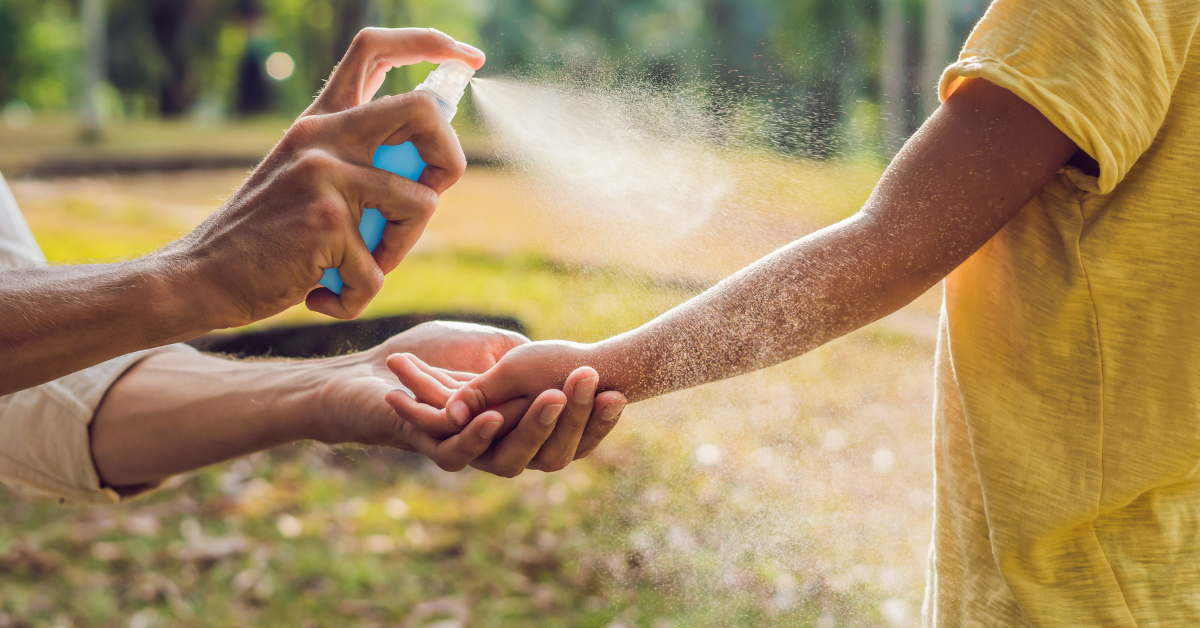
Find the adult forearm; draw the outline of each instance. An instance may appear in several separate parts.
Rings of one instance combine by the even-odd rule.
[[[0,272],[0,395],[28,388],[130,352],[187,339],[208,331],[203,303],[197,298],[199,291],[189,284],[187,267],[165,254],[156,254],[128,262],[43,268]]]
[[[108,391],[91,424],[92,454],[98,472],[105,485],[115,487],[142,485],[160,481],[170,476],[293,441],[319,436],[314,398],[327,378],[320,361],[254,362],[230,360],[197,353],[165,353],[149,357],[129,371]]]

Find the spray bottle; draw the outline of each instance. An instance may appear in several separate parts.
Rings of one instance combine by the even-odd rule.
[[[450,60],[439,65],[416,89],[429,91],[436,97],[439,111],[450,122],[457,112],[457,107],[474,72],[466,63],[456,60]],[[373,167],[386,170],[414,181],[418,180],[426,165],[411,141],[398,145],[380,145],[373,154]],[[377,209],[365,208],[361,217],[359,230],[368,249],[373,252],[380,242],[387,221]],[[327,269],[319,283],[340,295],[344,284],[336,268]]]

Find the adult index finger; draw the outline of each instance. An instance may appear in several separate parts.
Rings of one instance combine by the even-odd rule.
[[[487,450],[496,437],[503,420],[494,412],[486,412],[459,433],[442,440],[432,437],[406,421],[401,424],[401,433],[406,443],[435,462],[441,469],[449,471],[458,471],[464,468]]]
[[[566,396],[559,390],[548,390],[539,395],[515,429],[509,434],[503,437],[489,450],[472,461],[471,465],[478,469],[504,477],[515,477],[526,469],[530,461],[553,431],[566,402]]]
[[[607,391],[597,395],[591,416],[577,446],[574,456],[576,460],[588,456],[597,448],[600,443],[616,426],[627,402],[623,394],[617,391]]]
[[[425,61],[439,64],[454,59],[462,61],[476,71],[485,63],[485,53],[472,46],[456,41],[448,35],[432,28],[403,28],[397,29],[365,28],[357,34],[340,63],[334,69],[324,88],[306,114],[329,113],[348,109],[371,100],[390,69]]]

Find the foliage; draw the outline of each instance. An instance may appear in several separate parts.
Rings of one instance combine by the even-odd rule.
[[[125,115],[232,115],[237,101],[238,65],[251,51],[284,52],[295,60],[295,71],[288,79],[270,82],[273,111],[292,116],[307,105],[360,26],[435,26],[462,40],[476,42],[489,53],[488,73],[539,73],[548,69],[583,74],[607,67],[660,84],[688,83],[713,91],[719,109],[735,116],[748,106],[765,120],[764,133],[778,150],[829,154],[838,150],[840,127],[853,112],[846,104],[878,97],[878,0],[804,0],[797,2],[771,0],[310,0],[109,0],[109,79],[118,91]],[[79,29],[66,1],[6,0],[0,7],[0,31],[14,34],[3,41],[34,42],[36,46],[0,46],[5,75],[0,73],[0,103],[19,97],[38,109],[63,109],[74,103]],[[417,67],[395,72],[384,89],[391,92],[411,89],[430,68]]]
[[[37,109],[64,109],[74,102],[78,88],[77,70],[81,56],[79,25],[72,11],[74,3],[63,0],[1,0],[0,5],[0,104],[13,100],[20,100]]]

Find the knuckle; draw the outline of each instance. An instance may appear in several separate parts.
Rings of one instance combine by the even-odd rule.
[[[373,27],[367,27],[360,30],[353,39],[349,48],[348,56],[352,52],[359,52],[363,50],[371,48],[378,40],[381,34],[380,29]]]
[[[546,472],[556,472],[565,469],[568,465],[570,461],[557,458],[546,461],[542,464],[543,468]]]
[[[412,194],[418,216],[425,220],[431,219],[437,209],[438,201],[438,196],[434,190],[426,186],[418,184]]]
[[[453,38],[441,31],[434,28],[421,28],[422,34],[426,39],[429,44],[452,45],[454,42]]]
[[[506,465],[497,469],[496,475],[510,479],[514,478],[520,475],[525,469],[513,466]]]
[[[457,472],[463,470],[467,464],[457,460],[439,459],[434,459],[434,461],[438,467],[447,472]]]
[[[452,162],[447,165],[447,170],[451,180],[456,181],[465,173],[468,164],[464,153],[460,145],[457,150],[453,152],[453,157]]]
[[[286,133],[280,144],[288,149],[297,150],[313,142],[315,138],[320,136],[327,123],[324,115],[308,115],[296,119]]]
[[[338,318],[344,320],[355,320],[365,311],[367,303],[360,303],[346,309],[345,315]]]
[[[306,213],[307,225],[313,233],[325,233],[337,230],[345,223],[346,213],[342,205],[328,198],[318,198],[309,205]]]
[[[330,316],[339,320],[350,321],[357,319],[358,314],[343,307],[343,309],[333,313],[326,313]]]
[[[295,173],[307,181],[312,181],[326,175],[338,166],[338,160],[324,150],[308,149],[299,154],[295,159],[293,168]]]
[[[430,119],[435,120],[440,119],[440,114],[439,107],[436,96],[432,92],[423,89],[411,91],[403,97],[408,101],[405,104],[413,110],[414,117],[419,117],[422,119]]]
[[[385,276],[381,269],[372,264],[372,265],[367,274],[367,278],[369,282],[368,287],[371,294],[374,295],[378,294],[381,290],[385,281]]]

